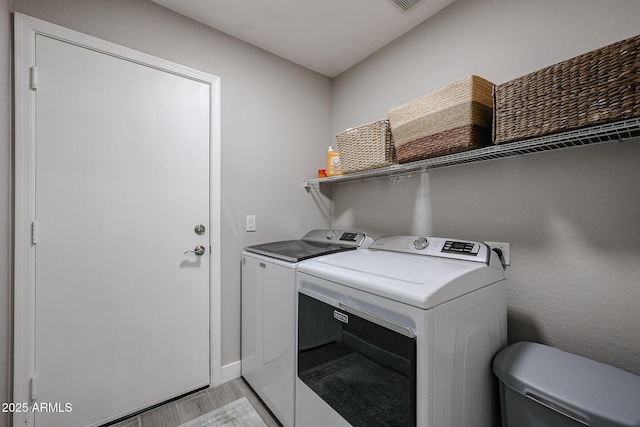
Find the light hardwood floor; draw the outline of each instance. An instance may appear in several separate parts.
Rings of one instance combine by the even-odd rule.
[[[253,391],[241,377],[214,388],[203,390],[142,413],[133,417],[109,426],[112,427],[175,427],[221,407],[245,396],[268,427],[282,427]]]

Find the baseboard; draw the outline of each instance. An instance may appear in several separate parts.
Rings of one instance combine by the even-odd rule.
[[[236,361],[221,367],[220,378],[220,382],[221,384],[235,379],[241,377],[241,361]]]

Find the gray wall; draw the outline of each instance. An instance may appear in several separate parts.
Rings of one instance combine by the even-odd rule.
[[[637,307],[640,300],[640,172],[640,139],[620,144],[613,143],[447,168],[414,175],[341,184],[333,187],[333,226],[349,228],[356,226],[376,236],[384,234],[420,234],[511,242],[512,264],[506,271],[509,282],[509,341],[532,340],[550,344],[640,374],[640,326]],[[533,2],[526,0],[458,0],[433,18],[333,80],[332,133],[386,117],[388,109],[434,91],[466,75],[475,74],[499,84],[541,68],[622,39],[640,34],[640,2],[633,0],[546,0]]]
[[[279,239],[298,238],[311,228],[328,227],[330,219],[329,207],[318,209],[317,202],[306,193],[302,186],[303,179],[314,174],[326,161],[326,147],[330,138],[330,79],[296,65],[167,10],[147,0],[60,0],[43,2],[38,0],[14,0],[11,7],[6,0],[0,2],[0,42],[3,48],[0,63],[0,96],[0,187],[2,202],[0,206],[0,315],[3,319],[0,325],[0,401],[6,402],[9,369],[4,369],[10,349],[9,334],[9,267],[10,240],[11,148],[8,125],[9,121],[10,12],[15,11],[51,22],[221,77],[222,185],[222,362],[224,366],[240,360],[240,251],[245,246]],[[249,234],[244,231],[246,214],[257,214],[257,231]]]

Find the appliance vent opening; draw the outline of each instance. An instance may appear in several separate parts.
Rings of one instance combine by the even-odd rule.
[[[393,0],[393,2],[399,6],[403,11],[407,11],[421,1],[422,0]]]

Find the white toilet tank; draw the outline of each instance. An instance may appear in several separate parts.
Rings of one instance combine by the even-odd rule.
[[[503,349],[494,360],[493,369],[500,382],[500,391],[503,427],[640,427],[640,377],[620,369],[551,347],[531,342],[519,342]]]

